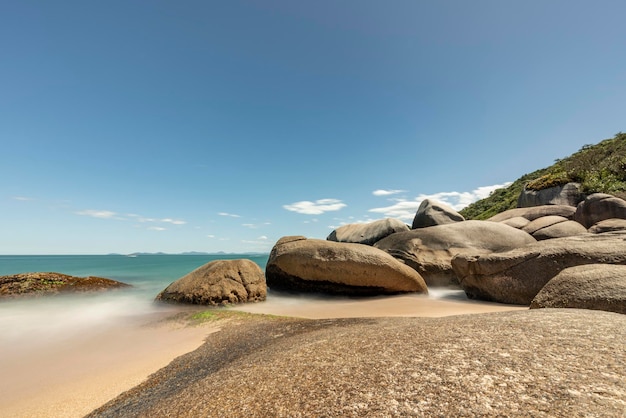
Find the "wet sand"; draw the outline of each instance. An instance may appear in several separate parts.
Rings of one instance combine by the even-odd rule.
[[[44,344],[22,345],[18,347],[0,346],[0,417],[80,417],[142,382],[151,374],[170,363],[174,358],[197,349],[209,334],[218,330],[217,326],[209,322],[203,326],[186,326],[169,321],[155,323],[154,318],[149,326],[144,321],[132,321],[124,324],[114,323],[55,339],[46,339]],[[382,317],[437,317],[478,313],[529,309],[525,307],[467,300],[460,290],[434,289],[429,296],[413,295],[367,298],[353,298],[303,297],[278,294],[269,295],[268,301],[229,308],[245,312],[316,319],[329,318]],[[34,334],[31,341],[38,341]]]
[[[30,347],[21,346],[0,346],[0,417],[80,417],[142,382],[149,376],[179,356],[197,349],[209,334],[218,329],[211,325],[183,327],[170,322],[149,326],[142,324],[110,325],[106,327],[83,331],[78,335],[45,341],[45,345],[34,344]]]
[[[528,306],[509,305],[480,301],[468,300],[463,291],[458,289],[436,288],[430,290],[430,296],[412,294],[382,297],[360,298],[299,297],[281,294],[269,297],[267,301],[258,303],[238,306],[232,309],[251,313],[266,314],[314,319],[337,318],[382,317],[442,317],[446,316],[520,310],[527,310]]]

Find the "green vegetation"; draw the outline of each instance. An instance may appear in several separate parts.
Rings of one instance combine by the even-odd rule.
[[[467,219],[486,219],[499,213],[517,207],[517,200],[524,187],[533,190],[540,190],[573,182],[580,182],[583,193],[588,194],[599,192],[611,194],[626,199],[626,134],[620,132],[613,138],[604,140],[595,145],[585,145],[579,151],[568,157],[558,160],[551,166],[523,176],[506,188],[496,190],[488,197],[472,204],[459,212]]]
[[[199,324],[209,322],[215,322],[223,320],[242,319],[267,318],[277,319],[282,317],[273,315],[248,313],[242,311],[232,310],[227,307],[216,307],[191,314],[188,318],[193,324]]]

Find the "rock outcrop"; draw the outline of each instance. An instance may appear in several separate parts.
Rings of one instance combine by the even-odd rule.
[[[543,206],[511,209],[500,213],[488,219],[489,221],[500,222],[508,220],[517,217],[522,217],[530,221],[532,221],[538,218],[548,216],[561,216],[568,219],[572,219],[576,211],[576,207],[565,205],[545,205]]]
[[[305,292],[317,292],[350,295],[371,295],[413,292],[427,293],[427,288],[421,276],[415,271],[379,249],[365,245],[350,243],[340,243],[324,240],[310,239],[300,236],[282,237],[272,249],[266,268],[266,279],[268,287],[273,290]]]
[[[520,208],[548,205],[566,205],[576,207],[578,203],[584,199],[584,196],[581,191],[581,184],[572,182],[561,186],[557,186],[537,191],[524,188],[520,194],[517,205]]]
[[[531,221],[521,229],[532,235],[535,239],[540,240],[550,239],[578,235],[587,233],[587,229],[577,222],[569,220],[565,217],[552,215],[553,216],[544,216]]]
[[[156,300],[181,303],[209,305],[216,305],[263,301],[266,297],[266,286],[264,274],[260,267],[252,261],[247,259],[239,259],[235,260],[215,260],[200,267],[172,283],[157,296]]]
[[[452,259],[452,266],[459,279],[460,284],[469,298],[514,304],[528,305],[544,286],[563,269],[579,265],[592,264],[626,264],[626,233],[613,232],[601,234],[589,234],[542,241],[509,251],[484,255],[479,253],[474,254],[466,253],[459,254]]]
[[[572,308],[601,310],[626,314],[626,265],[590,264],[564,269],[548,282],[540,291],[531,302],[530,308]]]
[[[326,239],[330,241],[362,244],[371,245],[383,238],[393,233],[399,232],[408,231],[409,227],[403,222],[399,220],[391,218],[384,219],[365,224],[351,224],[339,227],[332,232]]]
[[[623,417],[626,391],[626,316],[608,312],[572,309],[541,309],[492,314],[451,316],[443,318],[298,319],[262,317],[233,323],[210,335],[198,350],[178,358],[149,377],[146,381],[89,414],[89,418],[124,417],[500,417]]]
[[[534,238],[525,232],[500,223],[493,222],[469,220],[467,221],[416,229],[410,231],[393,234],[376,243],[375,247],[380,249],[401,260],[422,275],[429,286],[440,285],[457,284],[456,275],[452,269],[451,260],[453,256],[460,253],[481,254],[488,254],[495,251],[505,251],[536,242]]]
[[[423,200],[418,209],[414,218],[411,229],[415,229],[464,221],[465,218],[448,205],[428,199]]]
[[[54,272],[34,272],[9,275],[0,277],[0,298],[10,298],[40,296],[73,293],[91,292],[130,287],[130,285],[110,279],[91,276],[82,278]]]
[[[589,196],[578,205],[574,217],[575,220],[588,228],[601,221],[614,218],[621,219],[626,219],[626,201],[617,197],[608,194],[596,193]]]
[[[590,233],[601,233],[617,231],[626,231],[626,219],[617,219],[611,218],[613,219],[608,219],[598,222],[588,229]]]

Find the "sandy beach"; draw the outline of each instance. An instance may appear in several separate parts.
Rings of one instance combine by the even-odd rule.
[[[0,417],[76,417],[83,416],[121,393],[138,385],[150,375],[171,362],[175,358],[198,348],[207,336],[219,328],[210,322],[194,326],[178,321],[165,319],[164,313],[159,313],[121,323],[117,322],[81,330],[79,333],[56,338],[45,338],[45,345],[34,343],[38,340],[33,334],[32,345],[0,346],[0,369],[4,378],[0,380]],[[228,309],[246,312],[315,319],[326,318],[388,317],[435,317],[526,309],[522,307],[464,300],[463,294],[457,290],[435,290],[433,296],[407,295],[384,297],[347,299],[343,298],[301,297],[281,295],[272,295],[264,302],[233,307]]]
[[[77,334],[56,339],[45,338],[45,345],[36,343],[36,335],[31,339],[32,345],[0,345],[0,417],[80,417],[125,391],[137,385],[178,356],[194,350],[202,344],[207,335],[218,329],[208,323],[201,326],[186,326],[170,321],[152,323],[158,316],[142,320],[123,324],[115,324],[84,330]]]

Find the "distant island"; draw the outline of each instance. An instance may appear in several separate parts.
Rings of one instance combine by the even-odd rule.
[[[187,252],[176,253],[154,252],[136,252],[127,254],[115,253],[111,253],[105,254],[111,256],[125,256],[130,257],[143,256],[166,255],[176,255],[207,256],[219,256],[240,255],[259,256],[268,255],[268,253],[262,252],[226,252],[222,251],[214,252],[207,252],[189,251]]]

